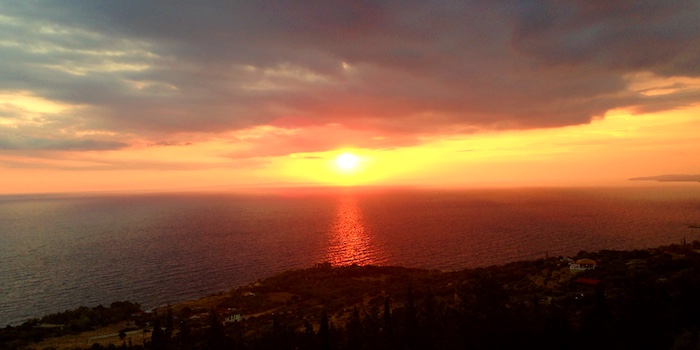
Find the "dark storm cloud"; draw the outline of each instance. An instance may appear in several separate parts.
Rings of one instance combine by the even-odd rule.
[[[464,133],[486,128],[498,129],[552,127],[585,123],[613,108],[625,107],[642,112],[670,109],[700,101],[697,87],[651,97],[629,89],[629,74],[651,72],[659,76],[700,76],[700,12],[696,1],[539,1],[411,1],[350,1],[202,2],[74,1],[5,3],[0,23],[4,67],[0,74],[0,89],[29,90],[48,98],[87,106],[79,117],[91,128],[152,134],[191,131],[217,132],[273,123],[283,117],[303,118],[307,125],[335,123],[354,129],[373,129],[388,133]]]
[[[625,71],[647,70],[663,75],[700,76],[700,45],[700,22],[698,18],[698,2],[681,0],[659,1],[588,1],[578,0],[565,7],[559,1],[534,1],[516,16],[514,43],[517,49],[551,64],[586,65],[609,71]]]

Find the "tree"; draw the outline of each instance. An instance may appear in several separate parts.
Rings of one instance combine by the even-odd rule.
[[[166,344],[165,343],[165,335],[161,326],[160,319],[156,318],[154,321],[152,334],[151,335],[151,347],[154,349],[164,349]]]
[[[324,309],[321,314],[320,324],[319,329],[318,336],[320,344],[322,350],[331,350],[330,332],[328,316],[326,310]]]
[[[404,331],[404,343],[409,350],[415,348],[416,342],[416,334],[417,330],[416,317],[416,310],[414,300],[413,293],[411,285],[408,285],[407,290],[406,302],[405,306]]]
[[[313,325],[308,321],[304,321],[304,334],[302,340],[302,349],[309,349],[313,348],[314,338],[315,332],[314,334]]]
[[[146,346],[146,334],[150,332],[149,331],[148,329],[143,329],[142,338],[142,343],[145,348]]]
[[[166,323],[164,332],[164,336],[166,343],[169,343],[172,337],[172,336],[174,329],[174,320],[171,308],[168,306],[166,319]]]
[[[358,308],[355,306],[352,317],[346,326],[347,330],[348,340],[348,344],[351,349],[362,349],[362,325],[360,320]]]
[[[212,309],[209,317],[210,325],[208,337],[207,341],[210,349],[222,349],[225,344],[225,336],[223,332],[223,328],[217,317],[215,310]]]
[[[422,348],[433,348],[434,344],[435,312],[435,300],[433,295],[430,290],[425,294],[424,307],[424,311],[422,321],[422,331],[423,335],[422,342]]]
[[[123,344],[124,344],[124,340],[126,337],[126,333],[122,328],[118,334],[119,337]]]
[[[697,345],[700,345],[700,339],[698,339],[697,335],[690,331],[686,329],[684,329],[681,334],[675,337],[673,346],[672,350],[693,350],[698,349]]]
[[[284,327],[280,320],[278,315],[273,315],[272,322],[272,333],[270,338],[272,345],[275,349],[282,349],[289,346],[286,332]]]
[[[182,348],[188,348],[190,333],[191,331],[189,326],[186,320],[182,320],[179,324],[179,333],[180,341]]]
[[[384,301],[383,325],[383,332],[384,336],[388,338],[392,333],[391,311],[390,306],[390,301],[388,297],[386,297]]]

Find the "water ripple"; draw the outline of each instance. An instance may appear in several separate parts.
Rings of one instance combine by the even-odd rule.
[[[303,196],[167,195],[99,196],[52,198],[37,196],[0,198],[0,325],[22,322],[28,318],[85,305],[108,304],[112,301],[130,299],[151,307],[220,291],[292,268],[304,268],[326,260],[335,265],[367,264],[452,269],[489,265],[537,257],[574,254],[581,250],[640,248],[700,239],[700,230],[692,230],[687,225],[700,223],[700,189],[690,188],[675,191],[629,190],[489,190],[454,192],[407,191]]]

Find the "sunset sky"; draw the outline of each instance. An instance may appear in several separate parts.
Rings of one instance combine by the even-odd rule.
[[[0,1],[0,193],[237,188],[277,186],[382,185],[447,187],[612,185],[629,183],[628,177],[700,173],[700,1],[308,1]],[[342,153],[354,156],[348,164],[335,161]]]

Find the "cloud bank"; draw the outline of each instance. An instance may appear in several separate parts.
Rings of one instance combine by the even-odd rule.
[[[53,1],[1,1],[0,28],[0,93],[22,92],[74,108],[61,114],[60,123],[72,133],[96,131],[113,135],[104,139],[50,141],[46,133],[57,114],[39,112],[40,121],[29,122],[26,115],[7,113],[0,117],[0,134],[12,132],[28,142],[0,141],[0,147],[36,149],[111,149],[123,147],[133,138],[150,140],[150,144],[182,144],[190,141],[169,137],[186,133],[218,134],[271,126],[314,139],[307,129],[328,127],[349,134],[350,142],[323,135],[315,141],[303,141],[287,133],[275,133],[259,138],[258,147],[246,153],[226,155],[234,158],[325,150],[350,143],[357,147],[384,148],[420,143],[424,136],[472,133],[483,130],[545,128],[587,123],[613,109],[626,108],[640,113],[678,108],[700,102],[700,87],[692,82],[668,82],[679,77],[700,78],[700,4],[695,1],[438,1],[353,1],[327,2],[323,1],[225,2]],[[269,141],[275,151],[263,150]]]
[[[700,174],[672,174],[668,175],[661,175],[645,177],[632,178],[628,180],[635,181],[647,181],[670,182],[700,182]]]

